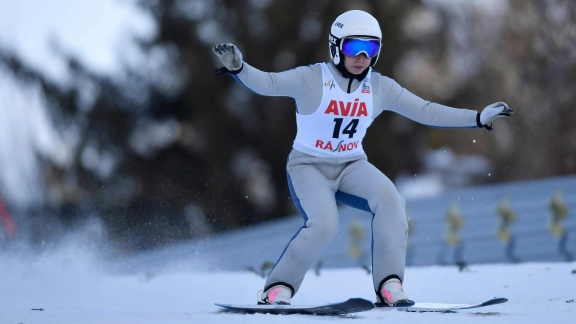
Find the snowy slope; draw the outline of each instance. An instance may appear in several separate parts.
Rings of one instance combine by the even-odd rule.
[[[2,276],[0,295],[0,323],[176,323],[320,323],[328,321],[346,321],[350,319],[309,316],[241,315],[220,312],[213,302],[236,303],[255,303],[256,293],[263,286],[263,279],[246,271],[202,271],[190,266],[174,265],[159,272],[121,274],[111,271],[113,266],[85,248],[86,244],[71,242],[56,251],[40,254],[0,252],[0,272]],[[428,301],[458,303],[478,302],[494,297],[508,297],[509,303],[475,310],[461,311],[455,314],[425,313],[411,313],[379,309],[358,314],[354,317],[369,323],[398,321],[402,323],[573,323],[576,316],[576,262],[566,263],[538,263],[473,265],[461,272],[454,266],[411,267],[407,269],[405,288],[413,299],[423,302]],[[373,299],[370,275],[358,268],[325,269],[318,275],[309,273],[300,292],[293,300],[293,304],[312,304],[343,300],[353,296]]]
[[[264,278],[243,269],[247,266],[257,266],[264,260],[274,260],[302,221],[297,217],[290,217],[238,231],[148,252],[132,257],[113,255],[106,248],[102,228],[95,222],[63,239],[60,247],[43,247],[41,252],[30,252],[28,247],[20,247],[14,242],[0,248],[0,323],[235,323],[308,323],[350,320],[312,316],[239,315],[221,312],[213,303],[255,303],[257,293],[264,283]],[[462,272],[455,266],[430,265],[435,259],[417,261],[407,268],[404,286],[411,298],[419,302],[476,303],[495,297],[509,297],[509,303],[480,309],[461,311],[455,314],[415,313],[377,309],[355,315],[364,322],[439,323],[576,323],[576,262],[560,262],[554,239],[547,231],[546,222],[549,218],[548,204],[550,193],[562,189],[570,214],[565,223],[568,236],[567,249],[574,254],[573,239],[576,177],[572,176],[555,179],[462,189],[425,201],[413,201],[409,203],[414,221],[422,224],[412,242],[414,250],[423,255],[426,250],[436,253],[442,234],[441,215],[434,215],[431,211],[440,210],[455,198],[477,204],[476,208],[462,207],[466,214],[475,212],[468,219],[474,226],[462,236],[468,247],[465,257],[469,264]],[[293,300],[293,304],[316,304],[341,301],[354,296],[374,300],[370,276],[346,256],[347,224],[366,217],[343,210],[341,232],[323,257],[327,260],[319,275],[312,271],[308,275],[300,291]],[[499,197],[507,196],[516,208],[519,220],[512,232],[518,236],[518,254],[526,263],[508,264],[502,252],[503,246],[494,237],[495,218],[477,210],[484,209],[492,215]]]

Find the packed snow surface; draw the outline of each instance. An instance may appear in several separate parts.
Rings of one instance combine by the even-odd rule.
[[[410,313],[401,311],[377,309],[357,314],[351,318],[296,315],[246,315],[221,312],[214,302],[249,304],[255,303],[258,290],[262,288],[265,279],[249,271],[208,271],[205,264],[174,264],[157,272],[141,271],[137,269],[118,271],[116,265],[124,260],[104,258],[88,249],[72,244],[40,253],[12,252],[0,252],[0,272],[2,276],[2,288],[0,292],[0,323],[135,323],[307,323],[361,319],[363,323],[523,323],[573,323],[576,316],[576,262],[468,265],[464,270],[454,266],[427,266],[407,268],[404,288],[412,299],[421,302],[476,303],[495,297],[506,297],[510,301],[504,304],[452,313]],[[360,268],[329,268],[308,274],[299,293],[293,299],[293,304],[318,304],[345,300],[351,297],[374,299],[370,274]]]

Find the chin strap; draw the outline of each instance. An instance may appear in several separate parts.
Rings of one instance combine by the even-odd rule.
[[[367,75],[370,70],[370,68],[366,68],[365,71],[358,75],[355,75],[347,71],[342,60],[341,60],[339,64],[335,64],[335,65],[338,70],[342,75],[344,77],[348,79],[355,79],[359,81],[362,81]]]

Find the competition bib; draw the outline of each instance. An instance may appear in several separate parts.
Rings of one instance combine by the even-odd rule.
[[[364,153],[362,142],[368,128],[372,122],[373,100],[371,90],[370,71],[360,85],[353,93],[347,93],[339,88],[325,62],[321,63],[323,79],[323,93],[321,102],[319,107],[313,114],[307,115],[296,113],[297,133],[294,143],[294,148],[305,153],[322,157],[344,158],[359,155]]]

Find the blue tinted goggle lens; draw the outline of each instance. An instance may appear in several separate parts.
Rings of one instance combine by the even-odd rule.
[[[341,50],[345,55],[353,57],[363,53],[369,58],[373,58],[378,54],[380,47],[380,41],[376,39],[371,39],[349,38],[344,38],[341,44]]]

